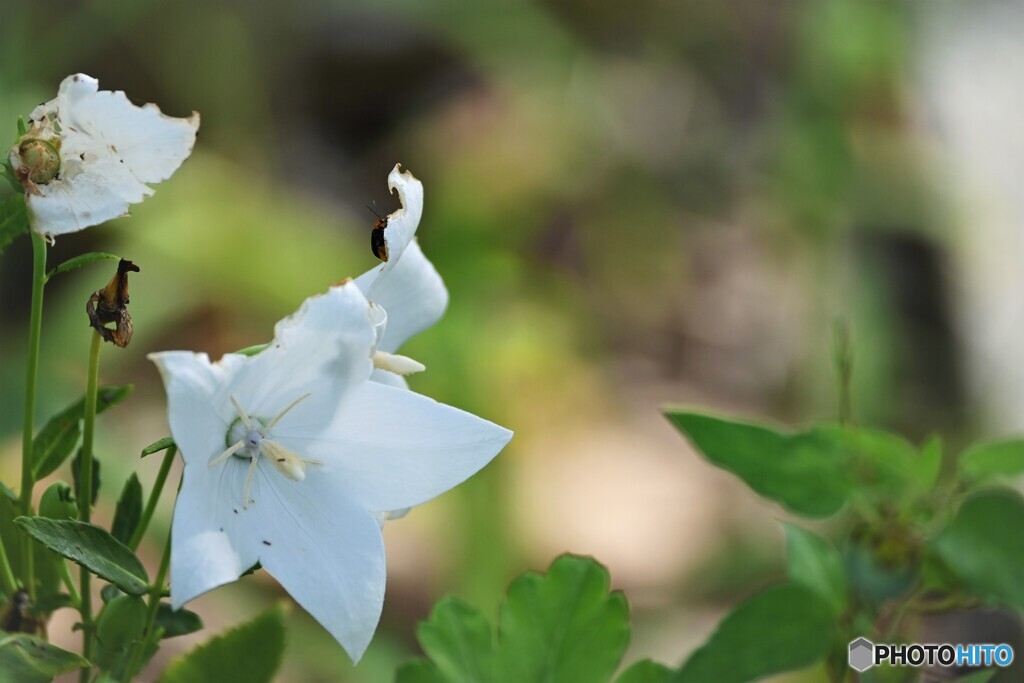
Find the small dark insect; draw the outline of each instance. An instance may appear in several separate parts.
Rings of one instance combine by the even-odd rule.
[[[87,301],[86,309],[91,325],[101,336],[104,340],[123,348],[127,346],[131,339],[133,330],[131,318],[127,310],[129,301],[127,272],[140,272],[140,268],[130,261],[121,258],[117,272],[104,288],[93,293]],[[113,323],[113,329],[106,326]]]
[[[264,540],[261,542],[265,545],[270,546],[271,544],[269,541],[265,540]]]
[[[373,254],[379,259],[384,262],[388,262],[388,252],[383,230],[387,229],[388,221],[388,217],[382,217],[369,205],[366,207],[378,218],[374,224],[371,233],[371,249]]]

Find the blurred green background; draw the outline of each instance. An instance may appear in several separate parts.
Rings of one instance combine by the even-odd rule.
[[[274,323],[310,295],[371,267],[369,203],[391,212],[385,177],[397,161],[423,181],[427,200],[419,240],[451,289],[451,307],[442,322],[402,349],[428,366],[411,388],[513,428],[517,437],[495,462],[461,488],[386,526],[390,582],[379,633],[358,669],[302,609],[293,610],[283,681],[381,681],[417,650],[413,627],[441,594],[453,593],[493,611],[509,579],[525,568],[542,569],[563,550],[597,556],[630,598],[635,631],[631,654],[677,664],[709,633],[724,608],[782,574],[781,513],[696,457],[657,411],[665,403],[694,403],[796,423],[836,415],[832,332],[837,321],[851,331],[854,349],[854,414],[859,421],[902,429],[915,439],[937,430],[953,442],[1020,426],[1024,408],[1017,265],[1023,253],[1018,165],[1024,151],[1016,116],[1024,59],[1018,38],[1023,14],[1008,4],[847,0],[637,0],[633,2],[384,0],[375,3],[164,0],[44,1],[0,4],[0,133],[14,139],[16,116],[53,97],[63,76],[80,71],[172,115],[203,114],[196,153],[129,218],[58,239],[49,257],[53,264],[87,250],[113,251],[141,265],[131,284],[135,338],[127,350],[104,349],[101,381],[136,384],[135,397],[101,419],[97,452],[105,473],[97,518],[109,521],[122,481],[137,466],[148,489],[158,462],[136,460],[141,448],[167,433],[163,389],[146,353],[175,347],[219,354],[268,340]],[[89,336],[83,304],[112,274],[103,264],[57,278],[46,291],[39,423],[82,393]],[[31,258],[24,238],[0,257],[0,479],[17,482]],[[197,601],[211,632],[247,618],[284,594],[271,579],[258,574]],[[154,668],[194,640],[170,640]],[[50,630],[59,643],[70,622],[65,609]],[[141,555],[155,567],[161,542],[153,542]],[[167,500],[157,530],[161,539],[172,509]]]

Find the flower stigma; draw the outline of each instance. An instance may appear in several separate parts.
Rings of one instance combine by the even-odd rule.
[[[294,481],[305,480],[306,464],[323,465],[322,461],[304,458],[271,439],[271,430],[284,416],[311,394],[301,396],[286,407],[272,419],[254,418],[250,417],[233,396],[229,398],[238,417],[229,426],[225,439],[228,448],[209,461],[208,467],[212,468],[227,460],[231,456],[249,460],[249,466],[243,494],[243,508],[254,502],[250,497],[251,487],[260,456],[266,456],[280,473]]]

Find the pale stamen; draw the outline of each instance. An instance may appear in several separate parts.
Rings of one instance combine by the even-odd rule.
[[[279,421],[281,419],[299,403],[310,396],[310,393],[306,393],[291,403],[268,423],[267,429],[269,429],[276,425]]]
[[[245,438],[235,443],[213,459],[208,463],[208,467],[212,468],[219,464],[234,454],[246,445]]]
[[[249,429],[253,429],[252,421],[233,396],[228,396],[243,424]]]

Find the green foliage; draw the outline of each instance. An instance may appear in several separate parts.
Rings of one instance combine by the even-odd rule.
[[[25,548],[23,532],[16,526],[14,521],[20,514],[15,495],[5,488],[0,494],[0,539],[3,543],[9,560],[12,566],[22,566]],[[31,543],[31,549],[34,555],[37,595],[37,601],[47,601],[56,595],[60,583],[59,564],[62,559],[44,547]]]
[[[154,453],[160,452],[175,446],[175,444],[172,437],[164,437],[144,448],[141,453],[140,457],[145,457]]]
[[[932,549],[963,581],[970,590],[981,597],[1024,610],[1024,585],[1021,581],[1020,571],[1024,564],[1024,502],[1018,493],[1008,490],[992,490],[975,495],[964,502],[947,528],[932,542]]]
[[[673,410],[666,415],[692,442],[697,449],[714,464],[736,474],[758,493],[783,505],[792,511],[812,517],[824,517],[836,513],[846,501],[849,483],[842,451],[833,431],[812,431],[789,435],[762,425],[735,421],[696,412]]]
[[[174,610],[169,603],[160,603],[155,620],[155,627],[161,630],[163,639],[189,634],[203,629],[203,623],[198,614],[184,609]]]
[[[19,235],[27,233],[29,227],[28,218],[23,195],[17,193],[7,198],[0,206],[0,254]]]
[[[672,670],[662,665],[649,660],[642,660],[629,667],[616,679],[616,683],[669,683],[673,674]]]
[[[63,650],[39,638],[24,634],[6,634],[0,631],[0,683],[49,683],[55,676],[82,668],[88,665],[87,661],[77,654]]]
[[[280,664],[285,644],[285,633],[282,608],[276,607],[266,611],[255,619],[210,640],[171,662],[160,678],[160,683],[269,683]]]
[[[629,641],[628,607],[623,594],[609,591],[608,572],[593,559],[564,555],[554,562],[545,576],[527,572],[513,582],[501,607],[497,634],[493,635],[487,620],[479,611],[456,599],[446,598],[436,605],[429,620],[420,625],[416,634],[429,660],[412,662],[399,670],[396,680],[400,683],[510,683],[518,681],[609,681],[619,665]],[[641,666],[627,681],[656,681],[651,666]]]
[[[708,642],[695,652],[670,680],[674,683],[742,683],[775,673],[806,667],[823,658],[829,650],[836,625],[834,612],[829,603],[809,588],[794,582],[771,587],[741,604],[725,618]]]
[[[97,619],[96,626],[96,641],[97,645],[94,655],[94,662],[105,670],[109,671],[116,677],[120,678],[123,674],[132,650],[143,637],[147,618],[147,607],[143,598],[133,595],[120,595],[106,604]]]
[[[90,505],[94,507],[97,501],[101,482],[101,462],[94,454],[92,460],[91,474]],[[75,497],[81,500],[81,479],[82,450],[80,447],[77,453],[71,464],[71,468]]]
[[[84,396],[47,421],[33,440],[33,471],[36,479],[44,477],[56,470],[73,452],[81,436],[82,422],[84,416],[85,400]],[[97,415],[125,400],[132,391],[132,385],[100,387],[97,391]]]
[[[962,454],[958,462],[958,471],[966,480],[978,482],[997,477],[1013,477],[1024,473],[1024,439],[1008,439],[982,443],[971,447]]]
[[[119,256],[110,253],[102,252],[91,252],[82,254],[65,261],[50,271],[46,276],[47,281],[56,275],[74,270],[95,262],[103,260],[120,260]]]
[[[144,595],[148,589],[148,576],[144,567],[132,551],[99,526],[75,520],[53,520],[37,517],[19,517],[14,521],[37,541],[56,553],[85,567],[93,573],[114,584],[123,591],[131,595]]]
[[[137,475],[133,472],[126,482],[118,501],[111,530],[113,537],[127,546],[141,519],[143,504],[143,490]]]
[[[813,591],[829,605],[836,616],[841,615],[847,608],[847,583],[840,553],[829,541],[799,527],[789,524],[785,524],[787,544],[787,566],[790,579],[795,583],[801,584]]]

